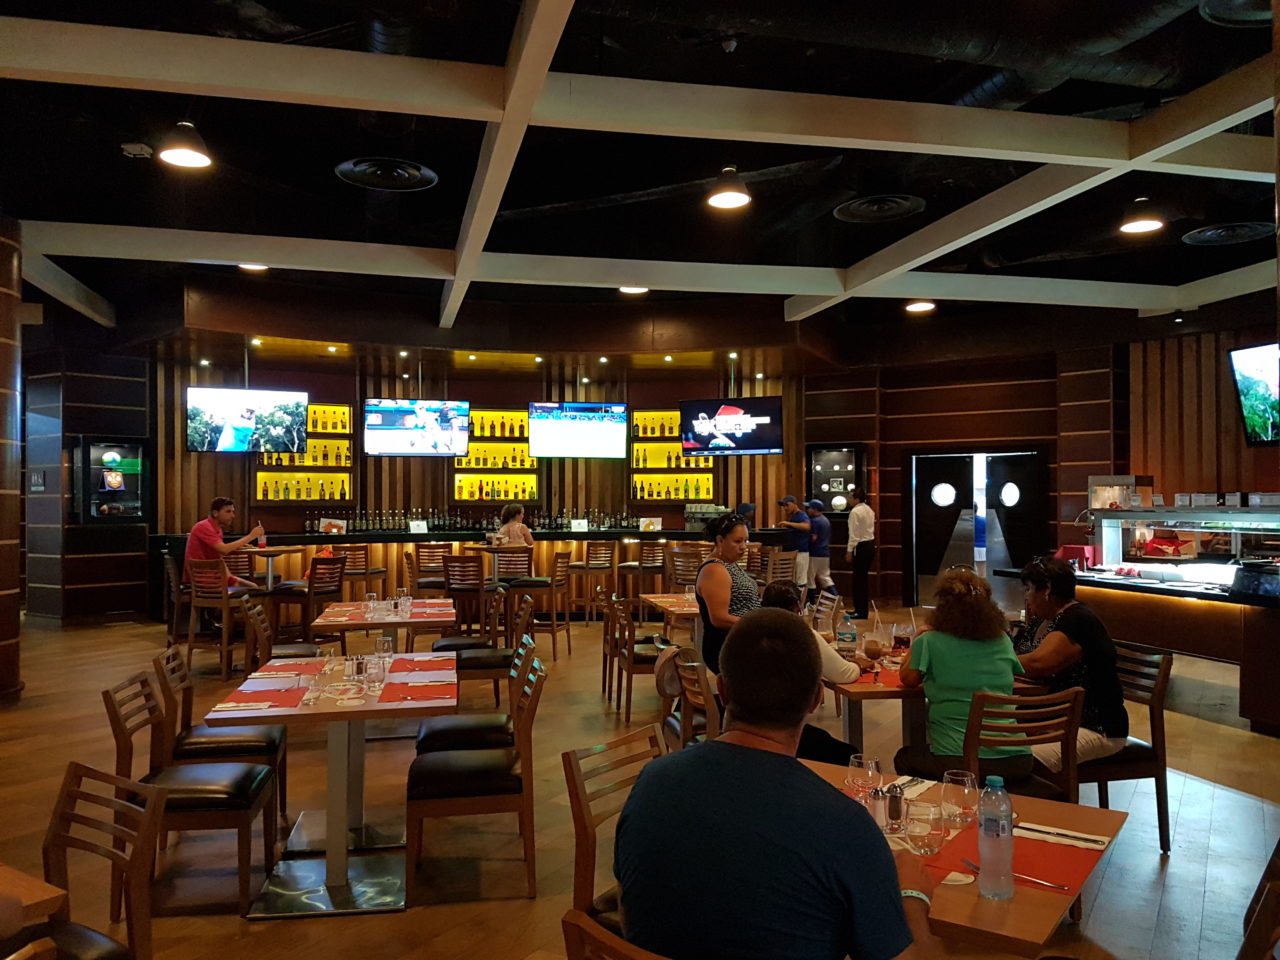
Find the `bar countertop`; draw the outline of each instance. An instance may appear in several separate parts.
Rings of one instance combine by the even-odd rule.
[[[1180,581],[1168,581],[1139,577],[1124,577],[1109,573],[1077,572],[1076,577],[1078,586],[1157,596],[1188,598],[1254,607],[1278,607],[1277,598],[1260,595],[1242,595],[1219,585]],[[1020,577],[1020,570],[1008,569],[997,569],[992,572],[996,576],[1016,579]]]
[[[268,534],[268,544],[275,546],[312,546],[343,544],[406,543],[423,542],[475,542],[484,539],[486,531],[476,530],[433,531],[425,533],[414,533],[402,530],[374,530],[339,534],[306,533]],[[664,540],[695,541],[706,540],[701,530],[665,530],[645,532],[634,529],[610,528],[579,532],[539,530],[531,531],[535,541],[576,541],[605,540],[660,541]],[[751,540],[772,546],[781,544],[790,531],[767,528],[751,530]],[[153,534],[152,545],[162,550],[185,543],[187,533]],[[244,533],[236,533],[227,535],[235,539]]]

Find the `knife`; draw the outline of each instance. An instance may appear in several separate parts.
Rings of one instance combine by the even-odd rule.
[[[1019,830],[1047,835],[1084,843],[1092,844],[1098,846],[1106,846],[1106,841],[1083,836],[1076,834],[1044,829],[1023,825],[1015,825],[1014,829]]]

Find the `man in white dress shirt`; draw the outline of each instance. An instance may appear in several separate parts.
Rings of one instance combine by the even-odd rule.
[[[852,563],[853,578],[852,595],[855,619],[864,619],[868,618],[869,600],[869,572],[875,555],[875,514],[865,501],[865,493],[855,489],[848,493],[853,503],[848,520],[848,539],[846,559]]]

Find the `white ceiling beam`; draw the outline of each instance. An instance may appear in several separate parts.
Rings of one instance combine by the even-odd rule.
[[[43,20],[4,17],[0,19],[0,76],[15,79],[157,91],[490,121],[502,116],[503,70],[493,66],[370,53]]]
[[[1276,143],[1272,137],[1227,133],[1218,133],[1197,143],[1174,152],[1145,166],[1153,172],[1270,183],[1276,181]]]
[[[110,328],[116,326],[116,312],[113,304],[41,254],[30,252],[24,243],[22,262],[23,279],[53,298],[101,325]]]
[[[465,296],[495,219],[535,105],[545,83],[552,59],[568,18],[574,0],[523,0],[507,58],[505,76],[505,105],[501,121],[488,123],[456,247],[455,277],[446,283],[441,301],[439,324],[444,329],[452,326]]]
[[[1277,261],[1273,259],[1184,284],[1176,288],[1176,303],[1173,309],[1193,309],[1202,305],[1277,287]]]
[[[170,262],[234,265],[241,263],[261,263],[273,268],[429,279],[450,279],[453,267],[453,251],[409,246],[147,227],[23,221],[23,249],[51,255]]]
[[[860,295],[899,298],[917,298],[1093,307],[1169,310],[1178,307],[1177,287],[1164,285],[999,275],[966,274],[920,271],[910,271],[884,283],[877,283],[860,289]]]

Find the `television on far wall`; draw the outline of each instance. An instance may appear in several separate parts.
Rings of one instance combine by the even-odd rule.
[[[186,392],[187,448],[189,452],[270,453],[301,453],[306,451],[308,392],[255,389],[188,387]]]
[[[602,402],[530,402],[529,407],[529,454],[536,458],[594,458],[623,459],[627,457],[628,433],[627,404]]]
[[[1230,351],[1230,361],[1243,421],[1246,443],[1252,445],[1280,444],[1280,344],[1274,343]]]
[[[681,442],[685,456],[730,455],[773,455],[783,453],[782,414],[782,398],[764,397],[680,401],[679,406]]]
[[[439,456],[462,457],[468,455],[470,401],[366,398],[364,402],[364,453],[370,456]]]

